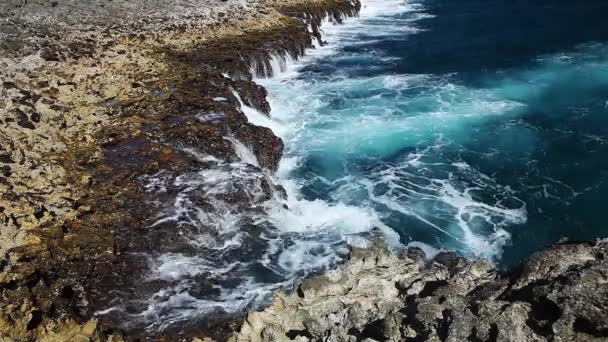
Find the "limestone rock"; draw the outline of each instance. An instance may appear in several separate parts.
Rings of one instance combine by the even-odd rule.
[[[382,341],[608,341],[608,285],[608,242],[601,241],[594,245],[588,244],[557,245],[549,250],[537,253],[519,270],[503,275],[484,260],[466,260],[452,253],[438,255],[432,260],[426,260],[418,253],[397,254],[378,247],[353,253],[353,258],[339,269],[328,274],[302,282],[295,293],[278,295],[272,306],[261,312],[251,313],[239,332],[230,339],[234,342],[243,341],[252,342],[276,340]]]
[[[204,331],[222,338],[240,317],[221,317],[203,327],[174,328],[175,337],[166,331],[146,332],[140,324],[134,336],[129,336],[132,322],[120,315],[94,316],[95,312],[128,303],[144,303],[165,284],[144,281],[152,271],[142,255],[161,255],[168,247],[195,255],[186,233],[174,222],[167,222],[152,229],[145,229],[165,206],[174,204],[179,190],[175,185],[176,178],[214,167],[225,168],[237,161],[246,161],[246,173],[255,174],[251,183],[232,187],[224,198],[238,212],[253,209],[271,196],[271,189],[284,194],[284,190],[273,184],[269,173],[276,169],[283,152],[283,143],[270,129],[250,124],[244,111],[245,104],[268,116],[270,110],[265,89],[252,81],[254,75],[268,75],[272,56],[299,58],[316,37],[321,18],[355,15],[359,8],[359,1],[343,0],[128,0],[38,0],[34,1],[0,0],[0,92],[0,296],[0,336],[13,340],[79,341],[110,338],[108,331],[120,331],[132,338],[187,338]],[[173,187],[170,194],[149,192],[144,178],[161,173]],[[196,204],[211,210],[211,201],[201,187],[193,196]],[[198,290],[203,297],[213,287],[204,279],[195,279],[203,283]],[[256,190],[255,204],[247,194],[248,186]],[[240,144],[248,151],[248,160],[244,160]],[[209,236],[219,235],[210,226]],[[170,247],[157,241],[172,241]]]

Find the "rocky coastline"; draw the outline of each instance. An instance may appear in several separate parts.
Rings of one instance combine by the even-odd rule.
[[[506,273],[496,270],[492,264],[484,260],[468,260],[451,252],[442,252],[429,260],[421,250],[410,249],[402,253],[389,252],[380,245],[368,249],[354,250],[352,259],[336,271],[304,281],[291,294],[279,293],[270,307],[263,311],[249,314],[239,333],[232,337],[232,341],[391,341],[605,341],[608,337],[608,318],[606,309],[608,305],[607,266],[608,241],[601,241],[596,244],[560,244],[534,255],[519,269]]]
[[[284,144],[270,129],[250,124],[241,107],[243,103],[269,115],[266,90],[252,81],[253,76],[271,76],[271,58],[286,56],[297,60],[316,41],[323,44],[319,28],[323,18],[335,21],[358,14],[360,2],[347,0],[293,0],[241,1],[164,0],[142,1],[11,0],[0,4],[0,201],[0,341],[87,341],[229,339],[236,341],[307,340],[350,341],[360,340],[519,341],[607,340],[606,243],[561,245],[532,257],[521,271],[503,275],[483,260],[469,261],[447,252],[428,261],[420,251],[390,252],[379,246],[364,250],[353,250],[352,260],[330,274],[304,281],[292,294],[278,294],[269,309],[247,315],[212,315],[201,321],[150,332],[139,326],[127,326],[122,314],[97,315],[99,311],[120,302],[133,302],[166,286],[169,280],[146,282],[148,261],[143,255],[157,255],[166,252],[201,253],[186,242],[187,235],[172,222],[162,222],[149,229],[151,219],[184,189],[169,187],[162,192],[150,191],[150,175],[172,179],[240,158],[231,137],[249,147],[259,163],[249,167],[258,174],[276,170]],[[223,199],[243,211],[253,210],[250,197],[237,187]],[[254,200],[262,204],[278,188],[267,176],[254,179],[263,194]],[[214,285],[201,276],[199,292],[211,291]],[[201,192],[197,206],[213,207]]]
[[[0,112],[0,160],[3,169],[0,179],[0,252],[4,256],[0,269],[0,290],[1,294],[0,335],[16,340],[98,340],[145,337],[172,340],[200,335],[220,337],[227,334],[228,320],[223,318],[179,331],[179,337],[168,329],[154,336],[137,329],[125,330],[119,317],[95,320],[95,312],[139,291],[152,293],[164,285],[160,282],[140,288],[147,271],[146,260],[139,255],[162,252],[164,248],[189,249],[182,232],[171,222],[152,230],[146,229],[159,206],[171,200],[146,189],[145,177],[163,172],[169,178],[205,168],[210,161],[197,157],[204,154],[227,162],[239,160],[229,136],[251,147],[260,164],[253,168],[275,170],[284,144],[268,129],[250,124],[240,108],[242,102],[267,114],[269,110],[265,90],[251,81],[253,73],[268,75],[270,55],[288,55],[297,59],[317,38],[321,18],[332,17],[335,21],[357,12],[360,3],[340,0],[324,1],[158,1],[149,2],[11,1],[1,3],[2,22]],[[237,190],[229,201],[246,205],[249,199]],[[207,113],[223,113],[217,120],[200,120]],[[263,178],[261,186],[268,195],[271,184]],[[171,248],[158,242],[172,240]]]

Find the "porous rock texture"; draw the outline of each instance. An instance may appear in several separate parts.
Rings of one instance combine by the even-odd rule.
[[[455,341],[608,341],[608,242],[602,241],[595,244],[561,244],[532,256],[521,269],[508,273],[501,273],[485,260],[467,260],[452,253],[440,253],[428,261],[421,250],[411,249],[402,254],[387,251],[381,247],[353,251],[353,258],[338,270],[302,282],[292,294],[277,294],[271,306],[264,311],[249,314],[239,333],[230,338],[233,342],[282,341]]]
[[[230,162],[239,158],[228,136],[238,139],[252,150],[260,164],[252,167],[273,171],[282,155],[283,142],[268,129],[250,124],[241,109],[241,102],[269,114],[265,90],[251,81],[254,75],[269,76],[271,55],[299,57],[315,38],[321,42],[319,26],[322,19],[357,15],[359,1],[333,0],[110,0],[8,0],[0,2],[0,341],[64,341],[191,340],[198,335],[225,338],[236,328],[232,340],[299,340],[358,341],[362,340],[537,341],[606,340],[608,333],[606,275],[606,243],[561,245],[532,257],[520,273],[500,274],[487,261],[468,261],[453,254],[442,253],[429,262],[417,249],[400,255],[378,247],[353,251],[353,259],[337,271],[303,282],[292,295],[279,294],[267,310],[250,314],[239,329],[239,320],[215,324],[211,317],[201,326],[175,332],[126,331],[120,328],[120,318],[96,320],[94,313],[120,299],[163,287],[159,282],[140,287],[147,271],[145,261],[136,255],[155,255],[169,248],[188,248],[175,224],[166,223],[153,230],[147,228],[158,204],[175,199],[168,195],[158,196],[146,190],[145,176],[159,174],[171,178],[208,167],[199,154]],[[250,199],[235,192],[229,200],[245,206]],[[271,179],[265,178],[261,187],[270,197]],[[200,120],[201,116],[223,113],[213,121]]]
[[[213,334],[226,337],[229,325],[197,328],[174,335],[170,332],[123,331],[113,319],[95,321],[95,312],[112,306],[121,296],[135,296],[148,270],[140,255],[157,255],[169,246],[186,248],[182,232],[175,223],[148,229],[157,206],[175,198],[160,198],[146,189],[145,177],[162,172],[168,178],[207,168],[201,154],[229,162],[239,159],[229,137],[234,137],[251,149],[259,162],[258,168],[273,172],[282,156],[283,142],[268,129],[249,123],[241,108],[241,102],[269,114],[265,90],[251,81],[254,74],[269,75],[268,60],[272,54],[299,57],[317,38],[319,19],[330,16],[337,20],[358,13],[359,2],[347,0],[257,0],[253,1],[177,0],[9,0],[0,2],[0,223],[0,337],[7,340],[28,341],[126,340],[143,338],[173,340]],[[237,192],[230,201],[245,204],[250,200]],[[217,113],[223,114],[212,121],[199,119]],[[261,187],[268,192],[271,186],[269,177]],[[151,293],[163,284],[149,285]]]

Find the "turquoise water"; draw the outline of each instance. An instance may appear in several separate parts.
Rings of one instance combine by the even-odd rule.
[[[563,238],[586,240],[608,236],[603,214],[607,208],[603,195],[608,193],[608,47],[608,23],[600,15],[608,11],[606,2],[545,1],[529,2],[493,1],[364,1],[361,18],[347,21],[346,26],[324,26],[329,46],[311,52],[310,56],[274,79],[261,81],[269,90],[276,132],[287,142],[286,159],[279,175],[295,187],[294,195],[305,200],[358,208],[372,214],[366,224],[398,232],[400,243],[460,251],[465,255],[489,257],[506,267],[518,264],[524,257]]]
[[[326,24],[322,27],[327,45],[309,50],[306,57],[296,62],[275,63],[275,78],[257,80],[269,90],[272,119],[242,104],[241,108],[252,123],[269,127],[285,141],[285,155],[276,174],[261,168],[250,148],[231,135],[224,137],[233,144],[241,161],[222,161],[192,149],[186,151],[199,159],[203,168],[174,177],[163,171],[145,178],[146,189],[168,199],[148,228],[171,223],[190,244],[149,257],[149,278],[134,295],[99,313],[125,322],[125,329],[145,329],[151,333],[183,328],[187,324],[213,325],[213,321],[265,304],[276,289],[292,287],[294,281],[335,266],[347,257],[352,246],[367,246],[378,235],[391,247],[418,246],[432,255],[440,250],[455,250],[469,257],[487,257],[504,269],[518,265],[526,256],[561,239],[586,240],[608,237],[605,215],[608,190],[608,19],[608,1],[388,0],[363,0],[362,14],[339,25]],[[288,196],[276,186],[271,199],[266,196],[268,184],[280,184]],[[230,199],[248,197],[249,204]]]

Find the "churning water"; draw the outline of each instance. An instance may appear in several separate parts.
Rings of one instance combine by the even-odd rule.
[[[591,239],[608,235],[603,215],[608,207],[603,197],[608,193],[608,42],[608,22],[603,17],[608,11],[608,3],[601,1],[364,0],[360,17],[347,19],[343,25],[323,25],[325,45],[311,50],[299,62],[274,61],[274,78],[257,80],[268,89],[272,108],[271,119],[242,104],[242,109],[253,124],[269,127],[285,141],[286,151],[276,175],[259,168],[255,155],[234,137],[227,136],[242,161],[229,163],[191,151],[207,167],[171,180],[160,173],[146,178],[148,191],[161,193],[169,187],[179,190],[173,205],[161,211],[151,226],[170,221],[186,228],[190,252],[171,251],[150,258],[150,280],[164,280],[168,285],[148,298],[143,309],[129,313],[129,317],[155,331],[211,314],[239,312],[264,302],[276,288],[288,286],[293,280],[330,267],[347,257],[350,246],[365,246],[373,236],[381,236],[391,246],[419,246],[431,253],[440,249],[456,250],[465,255],[486,257],[507,268],[519,263],[525,256],[564,237],[575,239]],[[251,199],[247,206],[231,201],[233,193]],[[213,112],[200,120],[213,120],[222,115]],[[287,194],[272,188],[272,184],[280,184]]]
[[[526,2],[421,0],[417,1],[365,1],[360,18],[348,20],[345,26],[325,26],[327,46],[311,51],[310,55],[273,79],[260,81],[269,91],[276,131],[285,141],[288,149],[278,177],[296,189],[293,197],[358,208],[369,215],[369,226],[385,226],[399,234],[400,242],[461,251],[464,255],[488,257],[507,267],[517,264],[523,257],[562,238],[591,239],[608,235],[602,213],[607,207],[602,196],[608,188],[608,22],[601,18],[608,8],[606,2],[548,1]]]

